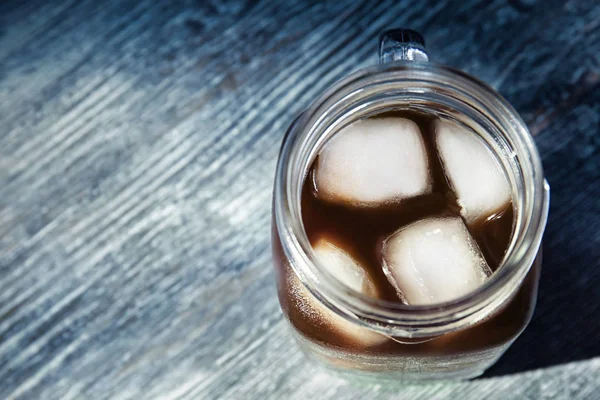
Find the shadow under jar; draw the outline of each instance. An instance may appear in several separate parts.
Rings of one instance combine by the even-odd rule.
[[[444,66],[429,63],[422,39],[415,31],[393,30],[383,34],[380,40],[380,65],[356,72],[336,84],[319,97],[292,125],[285,136],[278,161],[274,189],[272,233],[273,254],[279,300],[296,338],[307,355],[336,371],[358,377],[407,381],[466,379],[479,376],[499,358],[529,323],[535,306],[541,259],[540,245],[547,218],[550,190],[544,179],[540,156],[524,123],[513,108],[493,89],[468,75]],[[478,135],[495,155],[506,175],[512,191],[512,225],[503,258],[499,260],[492,275],[478,288],[456,299],[432,305],[410,305],[394,299],[369,297],[343,284],[315,256],[303,219],[303,196],[313,163],[322,148],[337,132],[355,121],[391,112],[406,115],[426,115],[459,123]]]

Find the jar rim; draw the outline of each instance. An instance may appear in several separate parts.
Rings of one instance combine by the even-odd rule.
[[[276,170],[273,207],[276,226],[284,252],[298,278],[314,296],[345,318],[386,334],[404,337],[424,337],[446,333],[477,322],[494,312],[510,298],[529,270],[538,251],[546,224],[549,202],[549,187],[544,178],[541,160],[533,139],[521,118],[508,102],[490,86],[463,72],[446,66],[430,63],[399,61],[359,70],[336,83],[315,100],[309,108],[296,119],[284,137]],[[521,205],[521,212],[528,216],[520,219],[513,234],[514,246],[508,250],[501,265],[484,284],[466,295],[441,303],[429,305],[409,305],[369,297],[344,285],[324,268],[320,268],[304,230],[300,213],[299,192],[307,172],[306,168],[294,170],[300,156],[310,150],[306,139],[315,134],[317,126],[333,126],[335,121],[327,119],[327,110],[337,107],[341,110],[349,97],[364,95],[364,89],[370,85],[382,85],[386,82],[411,82],[416,84],[426,82],[441,93],[461,93],[474,107],[503,124],[502,134],[510,135],[516,157],[528,173],[523,174],[526,204]]]

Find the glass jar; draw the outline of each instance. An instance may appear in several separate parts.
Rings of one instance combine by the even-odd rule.
[[[360,376],[407,381],[472,378],[480,375],[496,361],[527,326],[535,306],[541,259],[540,245],[547,218],[550,188],[544,178],[540,156],[524,123],[515,110],[493,89],[465,73],[429,62],[422,38],[415,31],[391,30],[380,37],[380,65],[353,73],[330,88],[296,119],[284,137],[275,176],[272,229],[273,253],[279,299],[283,310],[301,347],[310,357],[339,372]],[[304,231],[301,216],[301,199],[302,185],[312,163],[322,146],[340,129],[353,121],[392,109],[432,113],[444,118],[456,120],[477,132],[498,155],[511,184],[515,218],[511,240],[500,267],[480,288],[464,296],[441,304],[413,306],[368,297],[344,285],[319,264]],[[343,336],[338,330],[341,325],[344,329]]]

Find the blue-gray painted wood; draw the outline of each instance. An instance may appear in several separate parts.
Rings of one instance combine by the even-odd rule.
[[[383,1],[379,2],[169,1],[2,1],[0,20],[0,399],[85,399],[196,398],[207,399],[356,398],[535,398],[592,399],[600,392],[600,347],[598,317],[600,305],[600,8],[591,1]],[[382,29],[409,26],[424,33],[432,60],[460,68],[493,85],[513,103],[536,135],[553,193],[538,307],[530,327],[486,377],[472,382],[411,387],[359,386],[331,377],[308,363],[297,350],[280,313],[271,272],[269,238],[271,186],[279,144],[289,122],[320,92],[350,71],[376,63],[376,38]]]

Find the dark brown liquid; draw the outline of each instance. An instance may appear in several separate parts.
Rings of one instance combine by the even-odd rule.
[[[379,252],[380,243],[400,228],[411,223],[428,217],[445,216],[460,216],[460,209],[455,196],[446,179],[435,148],[433,126],[434,118],[421,114],[402,112],[379,114],[376,118],[393,116],[407,118],[416,122],[422,133],[427,151],[433,185],[431,193],[407,200],[400,203],[374,207],[356,207],[331,203],[318,198],[313,182],[313,172],[318,159],[314,163],[303,186],[302,199],[302,214],[304,227],[311,244],[315,245],[319,239],[324,237],[350,254],[365,268],[378,287],[382,299],[393,301],[400,301],[396,292],[383,273],[381,259]],[[510,203],[497,213],[468,227],[472,235],[477,242],[490,268],[495,271],[500,264],[511,237],[513,222],[513,209]]]
[[[490,365],[527,325],[534,309],[540,268],[539,256],[513,298],[494,314],[471,327],[437,337],[423,343],[401,343],[390,338],[368,344],[350,338],[325,320],[297,291],[299,283],[282,249],[278,233],[273,225],[273,250],[279,298],[285,314],[300,335],[309,342],[335,351],[322,356],[332,364],[373,371],[396,369],[403,371],[437,371],[441,368],[452,370],[475,368],[478,374]],[[381,298],[399,302],[399,297],[383,273],[378,249],[381,241],[406,224],[428,217],[439,216],[460,216],[456,199],[446,180],[434,147],[432,116],[396,111],[391,115],[409,118],[418,124],[424,137],[433,178],[433,192],[398,204],[365,208],[337,205],[318,199],[314,189],[311,169],[304,183],[302,195],[302,215],[305,230],[313,246],[323,236],[349,253],[366,268],[378,287]],[[513,222],[513,204],[507,204],[503,210],[468,227],[492,270],[496,270],[501,262],[511,237]]]

